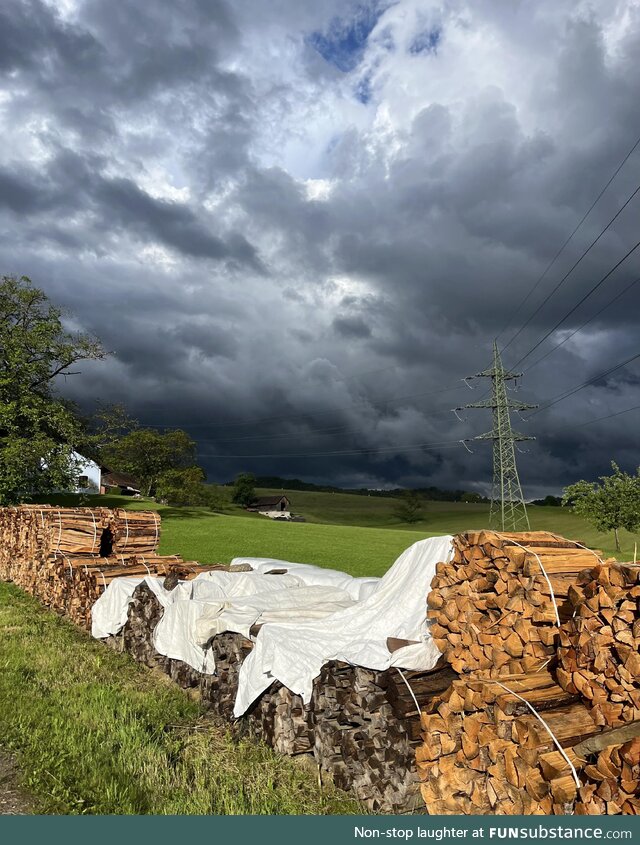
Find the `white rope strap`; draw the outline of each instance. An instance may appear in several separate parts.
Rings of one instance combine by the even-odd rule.
[[[93,532],[92,551],[92,555],[94,552],[97,539],[97,525],[94,511],[92,509],[90,512],[92,516],[93,524]]]
[[[125,539],[124,548],[126,548],[128,544],[129,532],[129,528],[127,515],[126,510],[123,510],[125,523],[126,531]]]
[[[511,538],[508,538],[510,542],[521,548],[535,557],[546,580],[549,587],[558,627],[560,627],[561,623],[559,612],[553,588],[550,580],[543,565],[539,556],[534,552]]]
[[[105,589],[106,590],[108,586],[106,580],[104,573],[104,570],[100,570],[100,573],[102,577],[103,583],[103,585]]]
[[[577,788],[582,786],[575,768],[573,764],[558,740],[546,722],[530,703],[505,685],[495,679],[489,683],[495,683],[507,692],[515,697],[520,701],[524,703],[543,726],[549,735],[559,751],[567,763],[570,769]]]
[[[159,523],[157,515],[155,512],[152,512],[154,517],[155,536],[154,543],[154,549],[156,545],[157,545],[159,533]]]
[[[150,577],[152,574],[150,569],[147,564],[145,559],[144,556],[140,556],[141,561],[147,572]]]
[[[401,669],[399,667],[395,667],[399,673],[405,684],[415,704],[418,714],[420,714],[421,710],[420,706],[414,693],[410,685]]]
[[[594,555],[599,562],[604,565],[605,562],[603,560],[599,555],[597,555],[595,551],[574,540],[570,540],[573,544],[589,552]],[[565,539],[557,535],[552,533],[552,536],[559,540]]]

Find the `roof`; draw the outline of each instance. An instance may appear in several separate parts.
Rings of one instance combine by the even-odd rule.
[[[276,496],[260,497],[255,499],[251,502],[251,506],[264,506],[275,505],[279,503],[284,499],[287,501],[290,501],[286,495],[282,494],[283,495]]]
[[[129,474],[116,472],[107,472],[102,475],[102,484],[105,486],[129,487],[138,490],[139,486],[137,480]]]

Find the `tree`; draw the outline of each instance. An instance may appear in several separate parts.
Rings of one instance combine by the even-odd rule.
[[[419,494],[414,490],[405,490],[400,498],[394,510],[395,516],[402,521],[411,524],[418,522],[423,518],[422,505],[422,500]]]
[[[204,483],[205,477],[203,470],[199,467],[195,466],[184,469],[174,469],[164,472],[158,479],[156,490],[156,495],[159,500],[176,507],[193,506],[208,507],[214,510],[220,509],[220,500],[214,488]]]
[[[151,429],[137,429],[112,442],[102,450],[103,461],[112,469],[132,474],[140,484],[143,493],[148,496],[154,495],[160,476],[171,470],[187,469],[195,466],[196,445],[186,432],[178,429],[162,433]]]
[[[249,505],[255,497],[255,489],[256,479],[254,475],[250,473],[242,473],[237,476],[233,485],[232,502],[245,506]]]
[[[623,528],[630,532],[635,532],[640,525],[640,466],[634,476],[621,471],[616,462],[611,462],[613,473],[609,476],[601,476],[598,482],[579,481],[564,490],[563,505],[570,505],[576,513],[583,517],[600,531],[614,531],[616,550],[621,552],[618,529]]]
[[[79,466],[73,458],[73,449],[82,433],[72,405],[57,397],[55,391],[55,377],[75,375],[79,372],[73,368],[79,361],[104,358],[106,354],[99,341],[86,334],[69,332],[62,326],[63,311],[51,304],[44,292],[34,287],[27,277],[3,276],[0,285],[0,504],[16,503],[35,495],[68,488],[77,480]]]

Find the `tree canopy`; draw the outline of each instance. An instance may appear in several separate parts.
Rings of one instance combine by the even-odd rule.
[[[601,531],[614,531],[616,548],[620,552],[619,529],[623,528],[634,533],[640,525],[640,466],[633,476],[622,471],[615,462],[611,462],[613,473],[609,476],[601,476],[598,482],[579,481],[564,490],[563,505],[570,505],[576,513],[583,517]]]
[[[34,286],[27,277],[3,276],[0,285],[0,504],[8,504],[18,502],[35,495],[68,488],[74,484],[80,468],[73,458],[73,451],[81,436],[81,428],[71,405],[55,394],[55,377],[76,375],[79,371],[74,367],[81,361],[104,358],[105,353],[99,341],[84,333],[67,331],[63,323],[63,312],[51,304],[44,292]]]
[[[233,486],[232,503],[248,506],[255,497],[255,493],[256,477],[250,473],[241,473],[236,478]]]
[[[135,477],[141,486],[143,494],[148,496],[155,495],[158,483],[162,475],[172,470],[182,470],[196,467],[196,445],[186,432],[179,429],[163,432],[143,428],[134,430],[108,443],[101,451],[103,460],[111,469],[129,473]]]

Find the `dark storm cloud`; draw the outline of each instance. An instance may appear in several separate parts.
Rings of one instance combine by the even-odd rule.
[[[27,273],[74,316],[72,326],[95,332],[115,354],[106,364],[89,364],[60,388],[87,406],[95,399],[125,401],[144,424],[185,426],[196,439],[210,478],[225,479],[240,469],[355,485],[415,484],[486,489],[492,462],[487,444],[454,445],[491,427],[487,412],[449,410],[478,399],[487,385],[472,393],[461,379],[490,365],[492,338],[499,333],[506,364],[525,371],[516,397],[544,405],[636,352],[640,283],[604,307],[640,274],[640,260],[632,256],[536,352],[517,363],[636,242],[638,199],[633,201],[546,304],[534,312],[640,182],[640,153],[636,151],[569,245],[520,309],[520,305],[637,137],[639,22],[629,3],[582,5],[548,0],[535,8],[464,2],[445,8],[435,3],[253,2],[134,2],[17,0],[0,8],[0,72],[3,76],[3,149],[0,155],[0,201],[4,272]],[[581,424],[639,403],[637,361],[514,425],[539,439],[517,457],[527,490],[532,496],[607,470],[612,457],[628,468],[637,463],[637,415],[622,415],[587,427]],[[588,324],[536,367],[536,360],[588,319]],[[242,457],[301,453],[308,458]],[[455,441],[435,451],[416,445]]]

